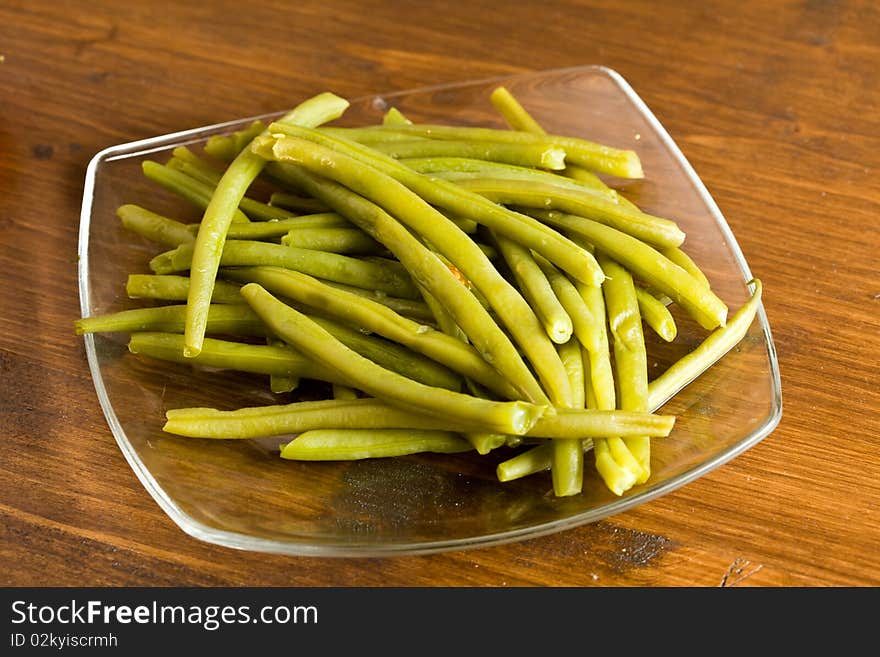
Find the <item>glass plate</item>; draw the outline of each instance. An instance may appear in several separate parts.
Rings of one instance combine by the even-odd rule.
[[[488,455],[429,455],[339,463],[304,463],[281,460],[276,453],[280,440],[223,441],[179,438],[162,432],[165,410],[178,407],[211,406],[226,409],[288,401],[293,398],[269,394],[266,378],[203,370],[139,358],[127,353],[125,335],[86,335],[85,345],[97,395],[115,439],[137,476],[159,505],[181,529],[198,539],[239,549],[312,556],[372,556],[424,553],[502,543],[559,531],[620,513],[671,491],[720,466],[764,438],[779,423],[782,406],[778,365],[766,317],[762,307],[746,338],[729,354],[665,405],[663,411],[679,416],[673,434],[654,442],[652,479],[617,498],[597,479],[589,455],[582,495],[554,498],[548,472],[501,485],[495,478],[495,464],[512,453],[499,449]],[[709,193],[664,128],[621,76],[604,67],[579,67],[354,99],[341,124],[378,123],[386,107],[396,106],[414,120],[506,127],[487,99],[492,88],[503,83],[550,132],[578,136],[639,152],[647,176],[642,181],[608,181],[647,211],[675,219],[688,235],[684,248],[704,270],[732,313],[749,297],[745,282],[753,277],[733,235]],[[136,203],[187,220],[199,220],[198,214],[144,178],[139,167],[145,159],[165,160],[176,145],[203,143],[210,135],[229,132],[251,123],[251,118],[106,148],[91,160],[86,175],[79,242],[79,282],[83,317],[144,305],[125,296],[124,285],[128,273],[148,272],[147,261],[162,249],[123,230],[114,212],[121,203]],[[649,368],[656,373],[698,343],[706,333],[679,315],[679,335],[673,344],[649,343]]]

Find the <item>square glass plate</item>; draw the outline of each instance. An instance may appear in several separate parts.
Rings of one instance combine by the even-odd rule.
[[[226,441],[181,438],[163,433],[164,412],[172,407],[207,406],[229,409],[294,400],[269,393],[266,377],[207,371],[139,358],[127,352],[125,335],[86,335],[85,344],[97,395],[118,446],[149,493],[179,527],[198,539],[240,549],[311,556],[373,556],[424,553],[502,543],[559,531],[625,511],[671,491],[724,464],[768,435],[780,420],[782,405],[778,365],[763,307],[745,338],[734,350],[668,402],[661,410],[679,416],[672,435],[654,442],[652,479],[617,498],[598,480],[588,454],[583,494],[564,498],[553,497],[549,472],[502,484],[495,479],[495,464],[513,453],[500,448],[487,455],[429,455],[338,463],[292,462],[278,458],[279,439]],[[507,127],[487,99],[492,89],[503,83],[549,132],[576,136],[639,152],[647,176],[641,181],[608,181],[648,212],[676,220],[688,236],[684,248],[703,269],[732,314],[746,300],[751,272],[726,222],[703,184],[659,121],[620,75],[604,67],[576,67],[355,99],[339,124],[377,123],[387,107],[396,106],[415,121]],[[125,231],[114,213],[119,204],[134,203],[187,220],[198,221],[198,213],[145,179],[140,170],[144,159],[166,160],[176,145],[200,145],[211,135],[229,132],[250,124],[251,118],[111,147],[95,155],[86,173],[79,242],[79,282],[83,317],[144,305],[126,298],[124,287],[128,273],[147,272],[147,261],[162,249]],[[652,339],[648,347],[652,377],[697,344],[706,333],[678,314],[679,335],[671,346]]]

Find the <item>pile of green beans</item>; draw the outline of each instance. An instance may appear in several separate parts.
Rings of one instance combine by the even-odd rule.
[[[211,138],[202,147],[177,147],[167,162],[144,161],[144,177],[200,210],[201,220],[190,224],[129,202],[116,210],[124,229],[157,245],[154,257],[124,282],[126,294],[144,306],[75,320],[75,333],[123,333],[135,357],[263,375],[278,404],[223,410],[212,408],[168,408],[164,430],[176,436],[233,440],[283,436],[279,457],[294,460],[345,460],[399,457],[420,452],[492,454],[496,478],[502,482],[547,472],[555,496],[580,495],[586,477],[595,476],[617,496],[650,480],[652,442],[672,433],[676,417],[658,412],[665,402],[730,351],[745,335],[760,305],[761,283],[754,279],[750,299],[731,316],[704,273],[681,247],[686,236],[673,219],[648,214],[605,182],[609,177],[640,178],[645,175],[637,153],[569,136],[548,134],[506,88],[498,87],[488,98],[509,128],[416,124],[392,107],[379,124],[352,128],[327,125],[344,114],[349,102],[329,92],[308,99],[278,121]],[[650,381],[646,330],[671,343],[679,336],[673,306],[695,321],[706,333],[698,346]],[[297,395],[303,380],[315,381],[326,390],[326,399],[303,401]]]

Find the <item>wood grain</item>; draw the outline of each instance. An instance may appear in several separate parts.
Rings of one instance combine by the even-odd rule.
[[[877,451],[880,355],[880,177],[880,8],[867,0],[652,2],[457,3],[364,1],[231,3],[90,2],[33,0],[0,4],[0,266],[2,309],[0,328],[0,583],[5,585],[628,586],[875,586],[880,583],[880,458]],[[81,342],[71,330],[79,311],[76,280],[76,240],[85,166],[94,153],[112,144],[289,107],[303,97],[327,89],[348,96],[581,64],[602,64],[621,72],[666,126],[718,202],[755,274],[761,277],[783,377],[784,415],[780,426],[761,443],[723,467],[667,496],[603,521],[532,540],[488,548],[416,557],[373,559],[292,558],[240,552],[199,542],[182,533],[149,497],[119,452],[98,405]]]

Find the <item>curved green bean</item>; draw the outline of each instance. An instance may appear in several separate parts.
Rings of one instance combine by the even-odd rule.
[[[242,295],[260,317],[278,336],[316,361],[330,368],[334,368],[343,376],[351,380],[354,386],[369,394],[387,399],[393,403],[418,411],[437,414],[450,420],[471,423],[483,430],[520,435],[528,431],[539,417],[551,409],[526,402],[495,402],[418,383],[380,366],[349,349],[306,316],[276,299],[258,284],[250,283],[242,287]]]
[[[414,299],[419,298],[418,291],[405,269],[396,262],[375,262],[349,256],[251,240],[227,240],[221,249],[220,263],[223,267],[271,265],[299,271],[324,279],[383,292],[393,296]],[[196,267],[193,244],[185,244],[156,256],[150,262],[150,269],[157,274],[167,274],[190,269],[191,287]]]
[[[640,314],[645,323],[660,337],[667,342],[672,342],[677,334],[677,326],[671,313],[664,303],[644,288],[637,287],[635,291]]]
[[[196,356],[201,348],[213,286],[224,250],[223,246],[229,226],[241,201],[251,184],[260,173],[266,161],[248,149],[242,149],[228,166],[216,187],[204,214],[196,239],[192,257],[191,284],[187,302],[187,317],[185,355]],[[348,101],[329,93],[323,93],[305,101],[281,119],[280,124],[288,122],[314,126],[339,117],[349,105]]]

